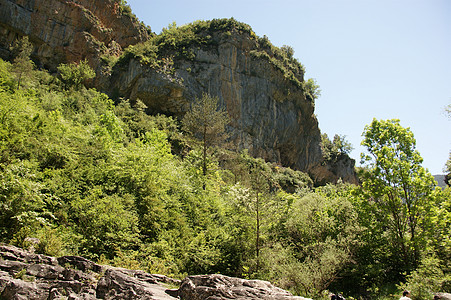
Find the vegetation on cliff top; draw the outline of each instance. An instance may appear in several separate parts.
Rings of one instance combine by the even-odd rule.
[[[320,93],[319,87],[313,79],[304,80],[305,67],[294,57],[294,50],[288,46],[284,46],[280,48],[273,45],[266,36],[262,37],[258,37],[249,25],[237,21],[233,18],[229,19],[214,19],[210,21],[196,21],[187,25],[178,26],[174,23],[163,29],[161,33],[142,43],[128,47],[117,61],[119,67],[129,62],[131,58],[139,60],[141,63],[166,73],[169,65],[173,65],[179,59],[195,60],[195,48],[206,48],[211,50],[218,46],[218,44],[231,38],[234,34],[246,35],[249,39],[254,41],[254,49],[250,51],[250,55],[256,59],[262,59],[266,61],[274,68],[279,71],[285,79],[304,91],[306,98],[312,101],[319,97]]]
[[[74,76],[82,76],[83,63],[61,66],[59,79],[43,71],[31,71],[26,78],[12,71],[20,65],[0,61],[0,241],[28,248],[34,237],[40,239],[34,246],[39,253],[82,255],[99,262],[174,276],[190,274],[213,273],[268,280],[299,295],[321,298],[326,289],[362,298],[387,295],[407,286],[418,300],[436,291],[451,291],[451,201],[451,190],[434,189],[431,175],[422,168],[413,135],[396,121],[375,121],[365,128],[364,144],[368,149],[367,167],[362,170],[362,187],[342,184],[313,188],[311,179],[306,174],[250,157],[246,152],[237,153],[215,147],[208,150],[206,157],[207,173],[203,172],[205,158],[200,147],[186,139],[177,121],[167,117],[146,115],[144,103],[123,100],[116,104],[104,94],[80,84],[82,78],[63,82]],[[425,273],[430,281],[423,280]]]

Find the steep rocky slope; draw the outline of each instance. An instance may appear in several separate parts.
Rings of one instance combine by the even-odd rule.
[[[257,38],[248,25],[231,20],[214,20],[210,22],[199,22],[177,29],[171,28],[159,36],[155,36],[136,19],[119,0],[74,1],[62,0],[0,0],[0,56],[9,57],[9,48],[14,40],[24,35],[28,35],[35,48],[32,56],[39,66],[54,70],[61,63],[87,59],[97,72],[96,86],[114,98],[125,97],[135,100],[140,99],[149,107],[149,112],[182,116],[189,108],[189,104],[204,92],[219,97],[221,104],[226,108],[231,120],[230,129],[232,140],[238,149],[248,149],[251,154],[309,173],[317,183],[334,182],[341,178],[346,181],[356,183],[353,160],[346,156],[332,166],[324,161],[320,145],[321,139],[317,120],[314,113],[314,92],[304,79],[303,67],[289,54],[274,46],[265,38]],[[110,65],[122,54],[112,70]],[[138,44],[124,52],[125,47]]]
[[[240,32],[232,27],[230,36],[226,31],[212,32],[211,44],[200,47],[193,46],[189,48],[194,58],[176,57],[174,62],[173,71],[169,74],[143,64],[136,59],[130,60],[127,65],[116,72],[112,88],[119,87],[119,93],[133,99],[139,98],[154,112],[158,112],[175,115],[181,115],[189,109],[189,103],[204,92],[219,97],[221,104],[225,107],[232,122],[234,142],[240,148],[247,148],[253,155],[262,157],[271,161],[281,162],[286,165],[304,171],[321,160],[320,135],[312,101],[306,99],[302,90],[284,76],[281,71],[263,59],[252,55],[251,51],[258,48],[258,41],[247,33]]]
[[[40,66],[55,70],[59,63],[77,61],[88,59],[93,66],[100,65],[100,59],[102,55],[119,55],[124,47],[149,39],[150,30],[138,22],[134,16],[120,5],[120,1],[110,0],[100,0],[96,1],[82,0],[0,0],[0,56],[7,59],[9,55],[9,48],[17,38],[27,35],[35,47],[33,57]]]
[[[131,270],[100,265],[81,257],[75,256],[52,257],[23,250],[14,246],[0,245],[0,299],[28,299],[32,300],[57,299],[153,299],[157,300],[186,299],[192,300],[199,299],[294,299],[302,300],[306,298],[294,296],[290,293],[274,286],[268,282],[257,280],[247,280],[219,275],[213,275],[191,276],[182,281],[172,279],[162,275],[150,274],[137,270]],[[179,289],[169,289],[168,285],[173,286],[181,285]]]
[[[322,151],[320,146],[321,138],[318,122],[314,113],[314,92],[304,79],[303,66],[294,58],[282,50],[271,45],[267,38],[258,38],[248,26],[230,19],[195,23],[171,29],[163,33],[160,39],[156,39],[140,49],[134,49],[125,55],[115,69],[109,90],[131,99],[139,99],[147,105],[150,111],[180,116],[188,110],[190,102],[205,93],[218,97],[222,106],[226,108],[231,121],[232,139],[239,149],[248,149],[251,154],[295,169],[309,172],[318,183],[335,182],[338,178],[355,183],[354,161],[344,155],[336,165],[330,166],[324,163]],[[190,38],[180,38],[181,34]],[[153,61],[150,57],[156,57]]]

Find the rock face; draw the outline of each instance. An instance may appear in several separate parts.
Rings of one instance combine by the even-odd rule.
[[[307,298],[295,296],[288,292],[274,286],[268,282],[257,280],[247,280],[219,275],[200,275],[196,276],[191,276],[184,279],[178,291],[178,295],[181,299],[200,300],[241,299],[260,299],[273,300],[278,299],[282,300],[295,299],[302,300]]]
[[[161,299],[177,299],[165,293],[164,283],[176,284],[180,282],[161,275],[152,275],[141,271],[124,269],[98,265],[82,257],[74,256],[65,256],[57,258],[31,253],[12,246],[0,245],[0,299],[7,299]]]
[[[31,300],[58,299],[151,299],[160,300],[183,299],[190,300],[205,299],[305,299],[293,296],[288,292],[274,286],[268,282],[256,280],[246,280],[219,275],[205,275],[188,277],[181,282],[162,275],[150,274],[137,270],[130,270],[99,265],[82,257],[74,256],[65,256],[57,258],[32,253],[12,246],[0,245],[0,299],[27,299]],[[164,284],[180,285],[180,289],[170,290]]]
[[[231,123],[232,140],[238,149],[249,149],[250,154],[286,166],[313,174],[317,182],[335,182],[340,178],[346,181],[356,182],[353,161],[349,159],[340,165],[334,166],[324,166],[320,144],[321,138],[317,120],[314,113],[314,101],[305,95],[302,86],[303,74],[296,74],[298,84],[286,76],[281,68],[271,62],[266,55],[256,55],[261,48],[257,39],[250,33],[232,29],[205,33],[200,31],[199,36],[208,35],[211,39],[208,46],[195,45],[188,49],[192,55],[188,58],[176,56],[170,73],[143,64],[137,59],[131,59],[126,66],[122,66],[114,72],[109,90],[116,90],[116,93],[131,99],[139,99],[145,103],[151,112],[182,116],[189,108],[189,103],[205,93],[218,97],[222,106],[227,110]]]
[[[113,77],[113,88],[118,89],[120,94],[133,99],[139,99],[145,103],[151,111],[179,116],[184,114],[189,108],[189,103],[204,92],[219,97],[221,105],[225,107],[231,120],[232,138],[238,147],[248,149],[251,154],[301,170],[306,170],[311,166],[321,160],[320,134],[312,103],[306,100],[301,90],[294,87],[279,71],[263,60],[252,56],[250,52],[256,48],[256,43],[249,35],[232,32],[231,36],[217,33],[213,46],[206,48],[191,48],[195,58],[191,60],[180,59],[174,62],[174,71],[172,76],[143,65],[133,59]]]
[[[310,169],[309,173],[314,182],[318,185],[324,185],[328,183],[337,183],[338,180],[354,184],[359,184],[354,168],[355,164],[355,160],[344,154],[340,154],[336,161],[325,164],[323,163],[317,165]]]
[[[27,35],[34,46],[33,58],[37,61],[39,65],[54,70],[61,63],[71,62],[86,59],[91,62],[92,66],[98,65],[101,55],[110,55],[117,56],[122,52],[122,48],[148,39],[150,31],[141,24],[116,1],[112,0],[100,0],[96,1],[84,0],[0,0],[0,56],[5,58],[9,56],[9,48],[17,38]]]
[[[113,73],[108,63],[108,57],[118,57],[125,47],[147,40],[152,33],[142,25],[121,5],[119,0],[0,0],[0,57],[9,58],[9,48],[17,38],[27,34],[34,45],[33,59],[41,66],[54,71],[59,64],[86,59],[97,72],[95,86],[113,97],[126,97],[132,100],[141,99],[149,108],[149,112],[181,116],[188,110],[190,102],[204,93],[219,97],[221,104],[228,112],[231,122],[229,130],[233,141],[238,149],[249,149],[249,154],[311,174],[318,183],[335,182],[340,178],[346,181],[356,182],[352,159],[335,166],[325,166],[320,146],[321,138],[317,120],[314,113],[314,101],[306,95],[302,87],[304,80],[302,70],[294,75],[296,82],[287,77],[283,70],[273,59],[275,55],[255,55],[260,46],[255,34],[228,28],[201,37],[210,39],[209,47],[193,46],[163,58],[158,67],[143,63],[137,57],[115,66]],[[179,54],[184,51],[190,53],[189,58]]]

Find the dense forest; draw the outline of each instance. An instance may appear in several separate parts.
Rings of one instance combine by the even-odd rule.
[[[34,247],[37,252],[55,256],[80,255],[100,263],[143,270],[179,278],[193,274],[220,273],[226,275],[267,280],[296,294],[317,299],[327,298],[329,292],[340,293],[350,298],[397,299],[404,288],[411,289],[413,299],[432,299],[434,292],[451,292],[451,189],[438,189],[433,177],[422,165],[422,158],[416,149],[413,133],[398,120],[374,120],[363,129],[362,142],[367,151],[361,156],[365,166],[359,170],[360,185],[340,183],[316,187],[307,174],[250,156],[246,151],[237,151],[227,141],[227,115],[218,107],[217,98],[205,94],[193,104],[191,110],[181,119],[145,114],[146,106],[140,101],[112,100],[106,95],[84,84],[96,75],[85,62],[60,65],[57,75],[36,69],[30,59],[26,38],[17,47],[13,62],[0,60],[0,241],[25,248]],[[329,160],[349,151],[350,146],[340,135],[331,140],[323,136],[323,151]]]

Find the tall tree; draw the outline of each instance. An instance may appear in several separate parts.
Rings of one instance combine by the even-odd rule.
[[[14,62],[13,67],[13,71],[16,75],[17,79],[17,89],[19,89],[21,85],[21,82],[24,76],[29,76],[34,67],[34,65],[30,58],[30,56],[33,50],[33,45],[29,41],[28,36],[24,36],[22,39],[16,40],[15,44],[11,49],[14,57],[13,62]]]
[[[447,185],[451,187],[451,151],[449,154],[449,157],[445,165],[444,170],[447,174],[445,176],[445,181]],[[445,111],[450,119],[451,119],[451,104],[449,104],[445,107]]]
[[[394,248],[392,253],[397,253],[400,258],[398,262],[401,271],[410,271],[417,267],[420,259],[420,252],[423,248],[426,236],[425,226],[428,222],[432,205],[431,195],[436,184],[431,174],[421,166],[423,160],[416,148],[416,142],[413,134],[409,128],[403,128],[398,120],[379,121],[374,119],[371,124],[366,126],[363,134],[364,138],[362,144],[368,152],[362,155],[362,163],[366,163],[368,167],[363,179],[363,188],[368,191],[374,205],[375,217],[388,232],[391,245],[386,245]]]
[[[205,93],[204,93],[201,98],[197,98],[191,106],[190,110],[185,115],[182,121],[183,129],[189,133],[193,138],[199,142],[202,149],[202,171],[204,178],[207,174],[207,157],[209,149],[214,146],[222,144],[226,140],[227,136],[225,127],[229,122],[226,111],[219,107],[219,97],[213,97]]]

